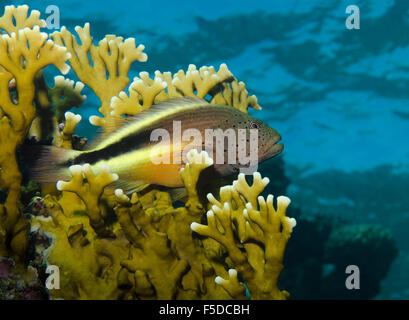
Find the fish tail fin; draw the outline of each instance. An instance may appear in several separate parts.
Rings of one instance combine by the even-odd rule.
[[[26,161],[28,162],[29,178],[39,183],[54,183],[60,180],[70,179],[70,175],[68,169],[72,162],[69,160],[73,160],[77,156],[83,152],[80,151],[68,149],[52,146],[28,146],[24,151]]]

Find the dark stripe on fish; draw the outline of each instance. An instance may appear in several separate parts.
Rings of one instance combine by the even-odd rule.
[[[164,119],[160,119],[155,123],[151,124],[149,128],[141,128],[136,132],[132,133],[118,141],[116,141],[100,150],[96,150],[83,153],[74,158],[61,163],[61,167],[71,166],[71,165],[88,163],[92,165],[100,161],[106,161],[112,158],[146,147],[150,144],[155,144],[155,141],[150,141],[150,137],[153,130],[160,128],[167,130],[171,135],[171,139],[173,139],[173,121],[181,121],[181,130],[182,132],[187,129],[196,127],[203,135],[204,140],[204,129],[212,129],[211,125],[214,126],[215,118],[220,117],[221,121],[228,119],[231,119],[231,113],[236,111],[228,106],[229,110],[221,109],[214,106],[204,105],[200,110],[204,113],[198,115],[198,109],[189,111],[183,110]]]
[[[103,160],[108,160],[110,159],[131,151],[142,148],[149,144],[150,138],[151,130],[146,130],[144,131],[135,133],[125,137],[119,141],[107,146],[101,150],[97,150],[84,153],[72,159],[70,159],[63,163],[62,166],[68,166],[76,164],[81,164],[88,163],[91,165]]]

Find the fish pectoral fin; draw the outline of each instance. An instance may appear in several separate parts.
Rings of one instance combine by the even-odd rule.
[[[135,192],[139,192],[141,191],[150,185],[150,184],[143,181],[133,181],[117,180],[111,185],[116,189],[121,189],[127,194],[131,194]]]
[[[213,166],[217,172],[223,176],[226,176],[234,173],[238,173],[240,171],[240,167],[236,165],[227,164],[217,165],[217,164]]]

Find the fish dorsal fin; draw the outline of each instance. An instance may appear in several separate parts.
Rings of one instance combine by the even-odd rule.
[[[106,118],[106,122],[103,128],[98,132],[98,136],[91,142],[87,148],[89,150],[91,150],[98,146],[100,143],[113,134],[115,134],[130,124],[135,122],[150,118],[154,119],[153,118],[163,112],[172,112],[172,110],[182,108],[199,106],[200,105],[209,104],[209,102],[203,99],[195,97],[178,97],[165,100],[146,109],[135,115],[123,117],[124,116],[112,116]]]
[[[158,107],[163,106],[163,107],[177,105],[193,105],[208,104],[209,102],[204,99],[196,97],[184,96],[186,97],[177,97],[168,99],[160,102],[160,103],[153,105],[153,107],[158,106]]]
[[[87,145],[87,150],[92,150],[108,137],[127,125],[131,122],[134,121],[133,117],[111,116],[107,117],[105,122],[104,127],[99,127],[97,131],[96,132],[96,136],[93,138],[91,143]]]
[[[205,104],[209,104],[209,102],[203,99],[195,97],[181,97],[179,98],[173,98],[162,101],[159,104],[155,104],[148,108],[135,115],[125,118],[129,121],[136,121],[152,117],[159,113],[166,112],[171,112],[176,109],[191,108]]]

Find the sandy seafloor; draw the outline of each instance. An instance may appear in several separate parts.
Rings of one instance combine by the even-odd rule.
[[[288,196],[307,214],[323,213],[344,216],[354,222],[379,223],[391,229],[398,243],[400,253],[383,284],[378,298],[394,299],[409,298],[409,237],[407,233],[409,225],[409,150],[407,140],[409,136],[409,2],[404,0],[332,1],[309,0],[203,1],[127,1],[121,0],[107,2],[94,0],[48,1],[38,0],[34,1],[7,1],[7,4],[28,4],[44,13],[47,5],[54,4],[60,8],[61,25],[65,25],[72,31],[75,26],[90,22],[94,39],[99,41],[106,33],[135,38],[137,43],[144,43],[150,60],[145,64],[134,63],[131,78],[141,71],[176,71],[181,68],[186,69],[189,64],[218,66],[224,61],[237,78],[246,83],[251,94],[256,94],[263,111],[251,113],[263,119],[282,134],[285,150],[282,155],[286,164],[286,172],[291,181]],[[360,7],[360,30],[347,30],[345,26],[345,9],[351,3]],[[89,89],[85,89],[88,99],[78,111],[85,117],[95,114],[99,102]],[[78,133],[90,137],[93,129],[83,120]]]

